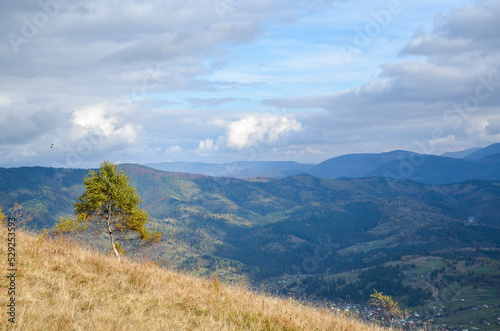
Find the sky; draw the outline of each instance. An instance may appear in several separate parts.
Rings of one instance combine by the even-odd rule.
[[[102,161],[144,163],[180,161],[220,163],[234,161],[280,160],[315,163],[343,154],[384,152],[399,149],[425,154],[439,154],[500,142],[500,1],[402,0],[182,0],[144,1],[90,0],[0,1],[0,167],[39,166],[80,168],[97,167]]]

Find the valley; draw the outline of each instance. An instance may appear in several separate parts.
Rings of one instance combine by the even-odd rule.
[[[488,322],[493,330],[498,324],[500,276],[499,251],[500,180],[475,180],[438,186],[380,177],[335,180],[304,175],[274,179],[270,178],[240,179],[165,172],[138,165],[126,164],[121,166],[144,200],[142,205],[150,214],[150,227],[163,232],[162,243],[144,253],[166,268],[202,277],[216,277],[227,283],[236,283],[310,301],[331,302],[338,305],[358,304],[368,308],[369,296],[376,289],[392,296],[411,311],[414,322],[422,324],[432,319],[437,325],[464,325],[472,323],[488,330]],[[32,229],[50,228],[59,217],[71,215],[73,202],[82,191],[82,183],[87,171],[82,169],[36,168],[0,169],[1,186],[0,197],[5,210],[16,202],[33,215]],[[104,248],[107,241],[88,238],[94,246]]]

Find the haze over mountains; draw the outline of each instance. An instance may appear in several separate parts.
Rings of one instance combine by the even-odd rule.
[[[209,176],[222,177],[247,178],[264,177],[279,178],[292,175],[307,173],[314,165],[310,164],[306,164],[290,161],[239,161],[221,164],[194,162],[172,162],[143,164],[156,169],[166,171],[187,173],[194,174],[200,174]]]
[[[443,184],[463,181],[473,179],[493,179],[500,178],[500,142],[484,148],[475,148],[459,152],[449,152],[440,156],[430,155],[425,155],[407,151],[394,151],[382,153],[348,154],[329,159],[316,165],[282,161],[254,161],[234,162],[222,164],[178,162],[146,164],[144,165],[161,170],[221,177],[250,178],[263,177],[280,178],[293,175],[306,174],[333,179],[345,177],[350,178],[358,178],[379,176],[400,179],[407,179],[429,184]]]
[[[447,152],[441,155],[442,156],[446,157],[457,158],[458,159],[463,158],[474,152],[479,150],[483,148],[477,147],[473,148],[460,151],[454,152]]]

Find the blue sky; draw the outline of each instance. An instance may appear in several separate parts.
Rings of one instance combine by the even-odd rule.
[[[252,87],[247,86],[230,91],[208,92],[195,94],[200,98],[225,98],[248,99],[220,107],[225,110],[243,109],[249,111],[269,111],[266,107],[259,106],[259,100],[286,95],[300,95],[304,96],[326,94],[351,88],[370,81],[380,74],[382,63],[398,62],[401,58],[399,52],[411,39],[417,29],[432,30],[435,15],[447,13],[456,4],[467,4],[471,1],[452,1],[430,2],[394,1],[398,13],[389,16],[387,26],[383,26],[375,20],[387,12],[390,1],[361,2],[345,2],[334,6],[323,6],[321,11],[315,12],[287,23],[280,19],[280,12],[276,13],[277,18],[255,39],[243,45],[225,45],[221,47],[228,52],[231,59],[224,68],[206,76],[208,80],[223,81],[236,81],[249,84],[262,83]],[[369,38],[369,44],[361,48],[356,47],[354,38],[358,35],[360,30],[366,35],[365,28],[372,23],[379,27]],[[186,92],[175,95],[175,101],[189,107],[184,101],[194,93]]]
[[[263,0],[251,2],[242,0],[135,1],[80,1],[46,0],[39,3],[26,1],[0,3],[0,135],[0,166],[37,165],[71,167],[97,166],[103,160],[143,163],[174,161],[226,162],[236,160],[289,160],[314,163],[342,154],[402,149],[434,154],[487,145],[500,141],[500,37],[497,32],[500,13],[500,1],[406,1]]]

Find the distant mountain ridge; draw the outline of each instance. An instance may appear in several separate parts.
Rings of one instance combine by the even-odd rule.
[[[381,153],[364,153],[343,155],[326,160],[316,165],[306,164],[288,161],[244,161],[219,164],[203,163],[173,162],[146,164],[146,166],[161,170],[205,175],[219,177],[248,178],[266,177],[271,178],[280,178],[303,174],[332,179],[343,178],[360,178],[377,176],[416,181],[428,184],[444,184],[476,179],[500,179],[500,164],[494,161],[494,156],[500,153],[500,142],[483,148],[474,148],[463,151],[446,153],[440,156],[419,154],[414,152],[399,150]]]
[[[213,163],[191,162],[173,162],[155,163],[143,164],[155,169],[166,171],[200,174],[208,176],[221,177],[246,178],[265,177],[278,178],[305,173],[314,165],[310,164],[306,164],[290,161],[237,161],[221,164]]]
[[[429,155],[422,156],[421,163],[412,164],[412,160],[408,157],[385,164],[374,171],[367,174],[367,177],[382,176],[396,179],[411,180],[423,183],[436,185],[453,183],[476,179],[496,179],[500,178],[500,162],[492,162],[493,159],[500,155],[500,154],[495,154],[476,161],[471,161],[463,159],[458,159]]]
[[[476,161],[489,156],[500,153],[500,143],[496,143],[476,151],[464,157],[464,159],[472,161]]]
[[[322,162],[309,170],[308,174],[318,177],[324,177],[333,179],[343,177],[354,178],[367,177],[368,174],[383,165],[398,159],[408,157],[415,153],[407,151],[397,150],[389,152],[374,154],[375,153],[365,154],[351,154],[339,156]]]
[[[447,152],[443,154],[442,154],[439,156],[454,158],[460,159],[465,157],[472,153],[482,149],[481,147],[477,147],[469,149],[455,152]]]

